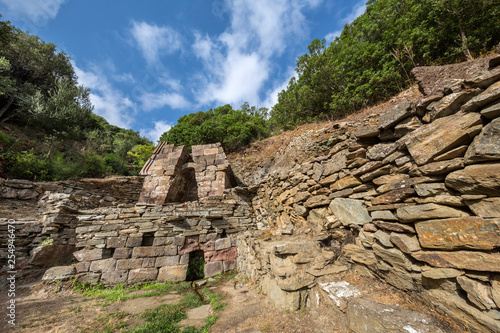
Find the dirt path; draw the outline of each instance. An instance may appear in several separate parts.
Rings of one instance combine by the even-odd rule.
[[[165,304],[178,304],[186,294],[194,291],[188,289],[180,291],[171,290],[157,296],[145,297],[150,293],[160,290],[138,290],[127,293],[128,297],[139,297],[122,301],[109,302],[105,307],[103,298],[86,296],[74,291],[69,284],[45,284],[34,282],[19,286],[16,297],[16,327],[7,324],[7,319],[3,309],[0,324],[0,332],[18,332],[22,333],[41,332],[65,333],[116,332],[124,332],[142,325],[145,321],[140,315],[149,309],[153,309]],[[289,333],[345,332],[346,323],[344,316],[330,306],[312,307],[295,312],[291,312],[275,309],[264,295],[260,293],[255,285],[243,283],[237,279],[223,279],[209,287],[210,292],[223,296],[219,302],[227,303],[220,311],[214,310],[213,306],[199,304],[187,311],[189,318],[180,323],[181,327],[188,325],[203,325],[204,321],[202,317],[214,315],[219,318],[208,331],[212,333]],[[364,298],[384,304],[398,304],[420,313],[428,313],[428,309],[413,301],[411,297],[375,280],[365,280],[355,275],[346,277],[350,283],[359,287]],[[6,290],[0,290],[0,307],[5,310],[8,300]],[[457,331],[450,328],[447,332]]]

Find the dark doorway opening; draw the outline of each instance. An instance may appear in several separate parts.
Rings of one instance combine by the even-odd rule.
[[[196,250],[198,251],[194,251],[189,254],[189,261],[186,279],[188,281],[192,281],[199,280],[204,278],[204,269],[205,263],[204,256],[204,252],[200,250]]]
[[[141,246],[153,246],[154,240],[154,234],[152,233],[144,233],[142,241]]]
[[[183,202],[194,201],[198,200],[198,187],[195,175],[195,171],[193,167],[185,167],[175,178],[169,190],[166,202],[170,203],[177,202]]]

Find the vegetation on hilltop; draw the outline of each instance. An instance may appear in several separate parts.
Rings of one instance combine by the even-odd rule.
[[[201,111],[184,116],[178,119],[178,123],[162,135],[160,141],[166,141],[172,144],[188,146],[220,142],[223,147],[226,151],[232,151],[253,141],[267,137],[269,133],[267,109],[263,108],[250,107],[248,103],[242,105],[240,110],[235,110],[229,105],[225,105],[205,112]]]
[[[279,94],[278,103],[272,108],[270,120],[274,129],[290,129],[300,124],[344,115],[393,96],[410,86],[412,82],[409,73],[414,66],[451,63],[466,60],[491,50],[500,40],[500,1],[496,0],[370,0],[367,4],[366,12],[350,24],[346,24],[340,35],[328,47],[323,40],[314,39],[308,47],[309,53],[299,57],[297,61],[297,77],[290,80],[288,87]]]
[[[22,31],[6,21],[0,21],[0,176],[38,180],[59,180],[78,177],[101,177],[111,173],[125,175],[136,174],[153,149],[152,143],[132,130],[127,130],[111,125],[103,118],[93,113],[89,89],[77,84],[77,78],[69,58],[64,52],[58,51],[54,44],[45,42],[38,37]]]

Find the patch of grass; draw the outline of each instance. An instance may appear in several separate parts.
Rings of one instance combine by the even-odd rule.
[[[200,306],[203,304],[198,296],[198,295],[195,294],[191,292],[187,292],[181,302],[182,305],[186,307],[191,307],[191,308]]]
[[[187,327],[181,330],[178,323],[187,317],[186,313],[189,308],[197,307],[203,304],[198,296],[192,292],[187,292],[181,301],[176,304],[166,304],[150,310],[145,311],[141,316],[146,322],[142,326],[126,332],[133,333],[155,333],[159,332],[176,333],[207,333],[209,329],[216,321],[218,317],[214,315],[206,318],[206,324],[202,327],[198,329],[194,327]],[[220,311],[227,303],[221,302],[222,296],[212,292],[206,288],[202,290],[202,295],[206,301],[213,305],[214,311]]]
[[[182,291],[190,288],[188,283],[179,283],[177,284],[168,282],[164,283],[148,283],[127,287],[122,284],[119,284],[114,287],[107,287],[102,284],[92,285],[85,283],[81,283],[74,281],[73,284],[73,290],[81,293],[86,296],[105,299],[104,300],[103,306],[106,306],[114,302],[123,301],[131,299],[158,296],[170,293],[172,291]],[[130,293],[141,290],[152,291],[148,293],[130,295]]]

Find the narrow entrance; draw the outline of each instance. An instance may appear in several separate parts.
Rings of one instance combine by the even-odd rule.
[[[194,251],[189,254],[189,262],[186,279],[188,281],[194,281],[199,280],[204,278],[204,269],[205,263],[204,256],[204,252],[200,250],[196,250],[198,251]]]

